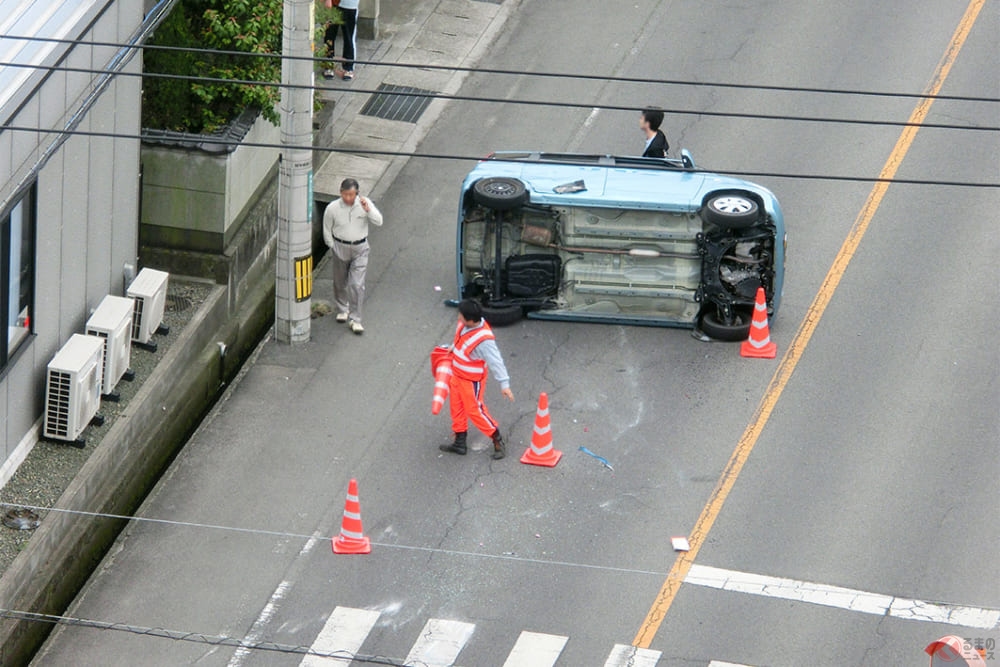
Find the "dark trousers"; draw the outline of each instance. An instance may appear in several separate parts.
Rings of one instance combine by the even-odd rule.
[[[327,47],[327,56],[332,59],[335,55],[335,45],[338,28],[341,32],[344,42],[343,51],[344,71],[353,71],[354,66],[358,10],[341,8],[340,12],[344,22],[340,25],[330,24],[325,28],[324,41]]]

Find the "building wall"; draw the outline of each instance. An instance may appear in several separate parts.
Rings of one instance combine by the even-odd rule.
[[[72,135],[37,174],[37,212],[33,336],[12,354],[0,376],[0,485],[9,477],[17,460],[25,455],[33,442],[43,409],[45,372],[48,362],[72,333],[82,333],[86,320],[106,294],[124,295],[123,266],[136,263],[139,209],[139,140],[141,97],[141,55],[136,55],[124,69],[128,75],[115,77],[83,118],[76,131],[128,135],[123,138]],[[80,107],[98,75],[55,71],[28,84],[34,89],[17,110],[3,109],[0,124],[22,127],[61,128]],[[143,20],[142,3],[106,1],[98,4],[69,35],[85,41],[125,43]],[[6,199],[51,142],[53,135],[0,129],[0,202]],[[61,65],[73,68],[104,69],[118,49],[78,44],[69,49]]]

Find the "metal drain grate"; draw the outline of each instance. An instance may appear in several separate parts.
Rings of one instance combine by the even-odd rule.
[[[165,305],[165,310],[168,312],[180,312],[185,311],[191,307],[192,303],[191,299],[185,296],[172,294],[167,294]]]
[[[415,123],[431,102],[433,92],[412,87],[387,84],[382,84],[377,88],[378,92],[369,99],[359,113],[384,119]]]

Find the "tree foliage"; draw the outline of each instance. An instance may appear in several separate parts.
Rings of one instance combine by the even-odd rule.
[[[209,132],[225,124],[249,107],[260,108],[266,120],[278,124],[279,87],[235,83],[227,84],[198,81],[198,77],[265,82],[281,82],[281,59],[258,54],[280,54],[282,46],[282,0],[181,0],[156,31],[149,44],[204,50],[195,51],[145,50],[145,72],[197,77],[193,79],[172,79],[145,77],[143,83],[143,126],[195,133]],[[220,51],[237,51],[248,55],[227,54]]]

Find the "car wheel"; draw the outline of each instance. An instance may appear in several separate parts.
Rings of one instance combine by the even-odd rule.
[[[732,324],[725,324],[720,319],[716,308],[710,306],[702,314],[700,325],[701,331],[711,338],[722,341],[735,342],[746,340],[749,335],[751,323],[751,317],[749,313],[738,311],[734,312],[734,320]]]
[[[523,311],[520,305],[494,306],[482,305],[483,316],[491,326],[500,327],[511,325],[521,320],[523,316]]]
[[[528,194],[524,183],[518,179],[502,177],[492,177],[479,179],[473,185],[473,192],[476,203],[482,206],[496,210],[510,210],[519,207],[528,202]]]
[[[758,221],[759,213],[758,204],[750,197],[736,193],[726,193],[713,196],[706,202],[702,216],[705,221],[724,229],[738,229],[752,226]]]

